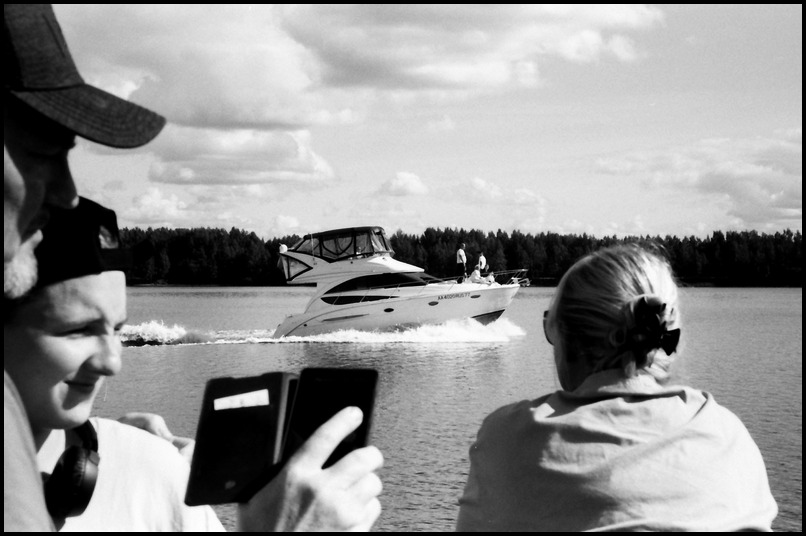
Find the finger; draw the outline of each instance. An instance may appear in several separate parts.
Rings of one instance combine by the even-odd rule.
[[[178,449],[181,450],[195,444],[195,440],[191,438],[182,437],[178,436],[174,436],[171,441],[174,446]]]
[[[145,429],[151,433],[157,436],[172,442],[174,436],[173,435],[168,428],[166,423],[160,418],[159,420],[150,421],[149,423],[145,425]]]
[[[316,464],[320,469],[339,444],[360,425],[363,419],[363,414],[359,408],[351,406],[343,409],[318,428],[311,436],[297,451],[288,463]]]
[[[373,446],[369,446],[351,451],[326,470],[332,475],[342,480],[345,486],[350,486],[362,478],[368,473],[374,472],[382,467],[384,460],[380,450]]]
[[[131,412],[118,419],[122,423],[142,429],[154,435],[170,441],[173,439],[173,435],[168,428],[166,423],[162,417],[156,414],[139,412]]]
[[[383,489],[383,485],[379,476],[375,473],[369,473],[353,484],[348,491],[356,502],[359,504],[365,504],[369,502],[380,495]]]
[[[369,532],[373,525],[380,515],[382,508],[379,500],[375,498],[368,503],[365,508],[365,515],[363,520],[349,530],[353,532]]]

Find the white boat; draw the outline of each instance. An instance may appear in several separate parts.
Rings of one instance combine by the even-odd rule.
[[[278,326],[272,337],[307,336],[349,329],[367,331],[395,331],[430,324],[438,324],[453,319],[473,318],[484,324],[494,321],[504,313],[522,284],[528,284],[524,270],[494,273],[485,282],[473,283],[455,278],[441,279],[430,276],[421,268],[395,260],[390,241],[381,227],[354,227],[310,234],[291,247],[280,246],[280,261],[288,284],[316,284],[315,292],[302,313],[289,316]]]

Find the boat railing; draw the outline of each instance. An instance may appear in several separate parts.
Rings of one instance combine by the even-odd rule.
[[[401,283],[394,286],[384,286],[368,287],[364,289],[366,294],[358,300],[359,304],[369,297],[369,291],[385,290],[389,292],[389,298],[398,297],[394,295],[405,289],[413,287],[419,287],[424,291],[430,285],[439,284],[443,284],[447,285],[445,291],[451,291],[469,282],[468,277],[454,276],[452,277],[428,279],[423,285],[423,281]],[[500,285],[512,285],[517,284],[521,286],[529,286],[530,282],[527,276],[527,269],[510,270],[494,272],[490,271],[484,278],[492,276],[492,279],[489,284],[496,283]],[[419,293],[411,297],[418,297]]]

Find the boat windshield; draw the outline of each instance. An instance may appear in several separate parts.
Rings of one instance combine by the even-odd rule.
[[[305,253],[331,261],[360,256],[368,256],[383,253],[394,254],[392,247],[382,228],[378,227],[363,227],[359,228],[351,228],[312,234],[306,236],[299,242],[290,248],[290,251]]]

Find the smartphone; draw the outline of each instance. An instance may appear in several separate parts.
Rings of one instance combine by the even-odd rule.
[[[282,458],[285,463],[294,453],[312,434],[318,428],[342,409],[349,406],[358,406],[363,412],[363,423],[340,443],[323,467],[328,467],[336,462],[352,450],[366,446],[368,442],[374,405],[378,375],[377,371],[372,369],[336,368],[306,368],[300,373],[298,386],[285,440],[285,445]]]
[[[284,433],[297,387],[298,375],[284,372],[275,372],[252,377],[212,379],[206,384],[185,500],[186,505],[218,504],[246,502],[278,472],[282,462]]]

